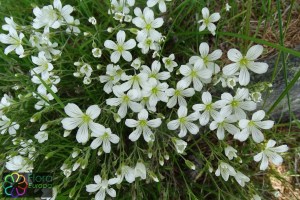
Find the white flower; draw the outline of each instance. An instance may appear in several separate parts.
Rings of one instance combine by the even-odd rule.
[[[222,101],[224,101],[226,105],[227,106],[222,107],[221,112],[224,113],[233,113],[236,117],[238,119],[245,119],[247,115],[246,114],[244,110],[248,111],[252,111],[256,109],[256,103],[252,101],[247,100],[249,96],[249,90],[245,88],[238,88],[234,97],[231,94],[227,93],[223,93],[221,96]]]
[[[188,130],[191,134],[196,135],[199,131],[199,127],[195,124],[191,122],[194,121],[198,119],[199,118],[198,113],[193,113],[187,116],[187,108],[183,106],[180,106],[177,112],[178,116],[178,118],[177,120],[173,120],[168,123],[167,126],[169,130],[175,130],[179,128],[180,126],[180,131],[178,136],[182,138],[182,137],[186,136]]]
[[[31,161],[29,159],[19,155],[16,156],[8,158],[10,159],[6,162],[6,168],[11,171],[26,172],[31,172],[33,170],[33,166]]]
[[[202,100],[203,104],[196,104],[192,106],[193,110],[197,112],[204,111],[202,114],[200,112],[199,121],[202,126],[206,125],[209,121],[211,115],[214,118],[212,119],[216,119],[219,114],[216,110],[221,108],[226,104],[222,101],[216,101],[214,104],[212,101],[212,97],[210,93],[208,92],[203,92],[202,95]]]
[[[31,70],[31,74],[32,76],[37,74],[41,74],[41,78],[44,80],[47,80],[49,77],[49,72],[53,70],[53,66],[50,62],[45,56],[45,52],[41,51],[43,52],[39,52],[38,57],[32,56],[31,58],[33,63],[39,66]]]
[[[202,64],[202,66],[198,66],[194,65],[193,67],[188,65],[181,65],[180,69],[180,73],[185,77],[180,81],[184,81],[189,86],[192,82],[193,84],[193,88],[197,91],[201,91],[203,87],[203,83],[207,83],[211,82],[212,72],[209,70],[204,68]]]
[[[131,39],[126,42],[125,43],[126,35],[124,31],[119,31],[117,34],[117,43],[114,42],[110,40],[106,40],[104,44],[104,45],[106,48],[114,50],[114,51],[111,55],[111,60],[113,63],[117,63],[120,59],[121,56],[127,61],[129,62],[132,61],[132,56],[130,52],[126,50],[128,50],[133,49],[136,45],[136,43],[134,39]]]
[[[263,46],[259,45],[253,45],[247,52],[245,56],[241,54],[241,52],[236,49],[230,49],[227,54],[228,58],[232,61],[234,62],[234,63],[227,65],[223,68],[223,73],[226,75],[232,75],[238,71],[240,68],[239,79],[239,84],[245,86],[246,84],[247,86],[250,81],[250,75],[248,69],[258,74],[262,74],[266,72],[268,68],[268,64],[260,62],[255,62],[256,59],[262,54],[263,50]]]
[[[10,103],[13,103],[13,98],[12,97],[7,95],[8,94],[4,94],[2,98],[1,97],[0,106],[0,110],[1,110],[6,107],[8,107],[12,104]]]
[[[154,128],[156,128],[160,126],[162,122],[160,118],[150,120],[146,120],[148,119],[148,113],[146,109],[143,109],[138,115],[138,120],[130,119],[126,119],[125,123],[127,127],[136,128],[129,136],[129,139],[134,142],[135,141],[137,141],[141,135],[142,134],[143,134],[144,140],[147,142],[154,141],[155,136],[154,135],[152,131],[149,127]]]
[[[137,70],[138,68],[139,70],[142,64],[142,62],[141,58],[137,58],[134,60],[133,61],[131,64],[131,66],[135,68]]]
[[[132,88],[140,92],[141,88],[142,87],[146,84],[147,84],[148,79],[147,74],[143,73],[141,73],[133,75],[129,75],[129,76],[124,73],[121,77],[121,81],[127,81],[121,84],[121,88],[125,91],[126,91]]]
[[[230,146],[228,146],[223,150],[225,151],[225,155],[227,156],[229,160],[233,160],[232,159],[237,157],[237,150]]]
[[[251,94],[251,99],[255,102],[261,102],[262,100],[261,96],[262,96],[260,92],[254,92],[252,93]]]
[[[95,17],[89,17],[88,21],[92,24],[95,25],[97,24],[97,19],[96,21]]]
[[[199,67],[201,67],[203,65],[208,69],[214,74],[218,73],[220,71],[220,67],[214,62],[222,56],[222,51],[219,49],[215,50],[211,53],[209,55],[209,46],[206,42],[202,42],[199,47],[199,51],[201,56],[192,56],[189,61],[190,64],[196,65]]]
[[[146,179],[147,173],[145,165],[141,162],[137,162],[136,166],[135,167],[135,176],[136,178],[139,177],[142,179]]]
[[[177,153],[182,154],[183,154],[184,151],[187,146],[187,142],[186,142],[183,140],[176,138],[172,138],[172,142],[173,142],[176,149]]]
[[[139,43],[138,46],[141,50],[143,54],[147,54],[148,53],[150,49],[155,51],[159,50],[159,45],[150,37],[146,35],[140,34],[139,33],[136,39]]]
[[[10,29],[8,35],[2,34],[0,34],[0,42],[4,44],[11,44],[5,48],[4,52],[6,55],[15,50],[16,54],[20,56],[23,55],[24,51],[24,49],[22,45],[22,39],[24,38],[24,34],[22,33],[21,33],[18,35],[17,31],[14,29]]]
[[[75,104],[73,103],[69,103],[64,107],[65,112],[69,117],[63,119],[61,122],[63,124],[63,128],[67,130],[72,130],[78,127],[79,127],[78,132],[77,130],[76,138],[78,142],[83,144],[87,142],[89,139],[89,129],[93,132],[97,133],[98,131],[102,129],[101,125],[94,122],[92,121],[95,119],[100,115],[101,109],[96,105],[89,106],[85,113],[83,113],[79,107]]]
[[[166,80],[168,80],[170,77],[171,76],[169,72],[159,72],[161,68],[161,63],[158,61],[154,61],[151,66],[151,70],[148,66],[144,65],[142,67],[142,71],[140,72],[147,74],[148,76],[148,78],[153,78],[159,81]]]
[[[108,94],[112,92],[112,89],[114,85],[120,81],[122,74],[124,74],[124,73],[121,69],[119,65],[108,64],[106,68],[106,75],[101,75],[99,78],[101,83],[107,83],[104,86],[103,90]]]
[[[62,4],[60,0],[54,0],[53,2],[53,6],[58,12],[58,16],[59,14],[58,19],[60,24],[62,25],[64,22],[64,21],[68,23],[69,25],[69,23],[74,21],[74,19],[70,14],[73,12],[74,8],[72,6],[68,5],[62,6]]]
[[[256,195],[252,195],[254,196],[250,199],[253,200],[261,200],[261,197],[260,196],[255,194]]]
[[[47,90],[45,88],[39,87],[37,93],[33,93],[33,96],[38,99],[40,100],[34,105],[36,106],[34,106],[36,110],[39,110],[46,106],[49,106],[49,101],[53,100],[55,98],[49,93],[47,93]]]
[[[8,17],[3,18],[5,19],[5,21],[7,24],[2,25],[2,29],[6,31],[10,31],[11,29],[16,30],[17,30],[18,26],[15,22],[14,23],[13,17],[8,18]]]
[[[203,19],[198,22],[198,23],[202,23],[202,24],[199,28],[199,30],[200,32],[204,30],[207,27],[210,32],[214,35],[215,35],[216,26],[215,26],[214,22],[217,22],[220,18],[220,14],[218,13],[213,13],[211,16],[207,7],[204,7],[202,10]]]
[[[187,97],[191,97],[195,94],[195,90],[192,88],[186,88],[189,86],[185,83],[187,82],[179,81],[177,84],[176,89],[170,88],[166,90],[166,94],[170,97],[168,102],[167,105],[168,108],[172,108],[178,103],[179,106],[187,106],[187,103],[185,99],[183,98]]]
[[[231,7],[227,2],[225,8],[227,12],[230,11]]]
[[[79,70],[82,75],[83,73],[86,77],[90,77],[93,71],[92,67],[90,67],[92,66],[86,63],[84,63],[80,68],[80,70]]]
[[[283,162],[283,161],[282,157],[277,153],[282,153],[288,151],[288,147],[287,145],[283,145],[276,147],[274,147],[276,143],[276,141],[272,140],[272,139],[268,141],[266,146],[264,150],[253,157],[256,162],[262,161],[260,165],[260,170],[266,170],[268,166],[269,161],[274,164],[278,166]]]
[[[109,188],[110,185],[112,185],[112,179],[108,180],[104,179],[101,179],[100,175],[95,175],[94,178],[94,180],[96,184],[92,184],[86,185],[86,191],[92,193],[90,192],[94,192],[98,191],[95,196],[95,200],[104,200],[106,195],[106,192],[109,196],[114,197],[116,197],[116,192],[113,188]]]
[[[236,126],[231,123],[234,123],[238,121],[234,115],[230,115],[230,113],[222,113],[222,112],[217,115],[217,116],[210,124],[210,130],[214,130],[217,129],[217,136],[219,140],[223,140],[225,136],[225,130],[233,135],[234,135],[240,132],[240,131]]]
[[[236,174],[236,172],[234,168],[230,165],[222,161],[219,165],[218,168],[215,173],[216,176],[220,176],[221,175],[224,180],[227,181],[228,181],[229,176],[235,176]]]
[[[135,8],[134,12],[137,17],[135,17],[132,21],[133,24],[142,29],[142,30],[138,32],[138,36],[137,37],[149,36],[152,40],[157,41],[161,38],[162,34],[155,30],[156,29],[162,26],[164,22],[162,18],[154,18],[154,13],[150,8],[146,7],[143,11],[143,14],[141,10],[139,7]]]
[[[96,132],[93,131],[91,135],[91,137],[96,137],[96,139],[94,139],[90,146],[91,146],[92,149],[96,149],[97,148],[102,144],[103,144],[103,151],[106,153],[110,153],[111,149],[111,143],[117,144],[118,143],[120,139],[117,135],[112,133],[110,128],[104,128],[101,124],[99,127],[99,130]]]
[[[108,14],[120,13],[124,14],[128,14],[130,11],[130,10],[127,6],[125,0],[119,0],[121,1],[115,0],[111,0],[111,9],[108,10]],[[131,6],[134,1],[134,0],[128,0],[130,3]]]
[[[166,3],[164,2],[169,2],[173,0],[147,0],[147,5],[148,7],[152,7],[156,5],[157,4],[159,4],[159,10],[163,13],[164,11],[165,13],[167,9],[166,7]]]
[[[113,93],[115,94],[116,98],[111,98],[106,100],[106,104],[112,106],[120,106],[118,110],[118,115],[122,118],[126,117],[127,112],[129,106],[133,112],[139,112],[143,109],[142,105],[133,101],[136,101],[139,97],[140,96],[138,91],[134,89],[128,91],[126,95],[124,92],[124,91],[121,86],[114,86],[113,89]]]
[[[96,58],[100,58],[102,55],[102,50],[98,48],[93,48],[92,51],[93,56]]]
[[[172,72],[174,68],[178,66],[178,64],[173,60],[175,60],[175,56],[176,55],[172,54],[170,55],[168,56],[170,57],[163,57],[162,61],[163,61],[164,64],[166,69],[170,72]]]
[[[0,124],[0,128],[1,134],[5,134],[8,131],[9,134],[13,136],[17,135],[16,134],[16,130],[18,130],[20,126],[15,122],[12,121],[4,115],[2,117],[1,115]]]
[[[241,185],[243,187],[245,186],[245,182],[249,182],[250,181],[249,177],[248,177],[242,173],[238,171],[237,172],[234,177],[240,186]]]
[[[66,164],[64,163],[61,167],[60,169],[62,170],[64,175],[67,177],[69,177],[70,176],[72,172],[72,168]]]
[[[242,130],[240,133],[236,134],[235,134],[234,138],[239,140],[241,141],[245,141],[249,136],[251,133],[253,140],[257,143],[259,143],[263,141],[264,140],[264,136],[260,130],[261,129],[269,129],[273,127],[274,123],[274,121],[269,120],[263,121],[261,120],[265,117],[265,113],[263,110],[259,110],[252,115],[252,120],[242,119],[239,121],[239,125]]]
[[[45,6],[41,9],[37,7],[36,6],[33,10],[33,12],[36,17],[33,21],[33,28],[38,29],[42,27],[45,27],[44,32],[49,32],[49,29],[50,27],[55,29],[59,28],[61,24],[60,23],[58,20],[58,16],[52,5],[47,5],[49,6]]]
[[[168,102],[168,97],[166,93],[165,93],[168,87],[169,87],[167,83],[161,83],[156,80],[157,79],[152,78],[150,79],[149,80],[147,85],[146,83],[143,87],[143,97],[149,97],[149,103],[151,107],[156,107],[157,103],[160,101],[164,102]]]
[[[45,32],[49,32],[49,28],[57,29],[58,28],[65,22],[71,22],[74,20],[72,16],[69,15],[73,12],[73,7],[69,5],[62,7],[61,1],[59,0],[54,0],[53,5],[44,6],[42,9],[35,7],[33,10],[33,12],[36,17],[33,21],[33,28],[38,29],[45,26],[44,31]]]
[[[135,170],[132,168],[128,166],[124,165],[125,166],[122,166],[120,170],[118,170],[117,174],[116,172],[117,177],[112,179],[111,178],[111,182],[115,184],[115,183],[120,184],[122,181],[123,183],[124,177],[128,183],[131,183],[135,181]]]
[[[45,124],[41,126],[40,130],[37,134],[36,133],[34,137],[38,140],[39,143],[42,143],[46,141],[47,139],[48,141],[48,132],[44,130],[47,128],[47,125]]]
[[[80,25],[80,21],[77,19],[73,20],[75,21],[69,21],[68,24],[68,28],[66,29],[66,33],[70,34],[71,33],[72,33],[77,36],[80,32],[81,33],[80,29],[77,27]]]

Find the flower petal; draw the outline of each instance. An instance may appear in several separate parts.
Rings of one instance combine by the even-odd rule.
[[[101,110],[98,105],[92,105],[91,107],[90,105],[86,111],[86,114],[92,119],[93,119],[97,118],[100,114]]]
[[[73,103],[68,103],[67,106],[66,105],[64,109],[66,114],[71,117],[82,117],[83,115],[83,113],[77,105]]]

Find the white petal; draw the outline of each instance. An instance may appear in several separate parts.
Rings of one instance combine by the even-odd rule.
[[[209,61],[214,61],[220,58],[221,58],[222,54],[222,51],[218,49],[218,50],[213,51],[212,53],[207,56],[209,57],[207,57]]]
[[[160,126],[162,122],[160,118],[156,118],[158,119],[149,120],[147,123],[147,125],[153,128],[156,128]]]
[[[177,112],[179,118],[180,117],[186,117],[187,115],[187,108],[183,106],[180,106],[180,107]]]
[[[250,76],[249,72],[246,68],[242,67],[244,68],[241,68],[239,76],[239,81],[240,85],[245,86],[246,84],[247,86],[250,81]]]
[[[102,144],[102,140],[99,138],[95,138],[97,139],[94,139],[90,146],[92,149],[96,149]]]
[[[239,127],[242,129],[246,128],[248,126],[249,120],[245,119],[241,119],[239,122]]]
[[[128,51],[123,51],[122,53],[122,57],[127,61],[129,62],[132,61],[132,56],[130,52]]]
[[[208,111],[204,111],[204,113],[202,113],[199,119],[201,125],[204,126],[209,122],[209,120],[210,116]]]
[[[206,105],[211,103],[212,101],[212,97],[210,93],[208,92],[203,92],[202,96],[202,100],[205,105],[206,103]]]
[[[224,132],[225,134],[225,132],[223,127],[219,127],[217,130],[217,136],[219,140],[223,140],[225,136]]]
[[[104,44],[104,45],[106,48],[116,50],[117,48],[117,47],[116,43],[110,40],[106,40]]]
[[[86,113],[89,117],[90,116],[91,119],[93,119],[97,118],[100,114],[101,110],[98,105],[92,105],[91,107],[90,105],[86,111]]]
[[[110,153],[111,149],[111,145],[109,140],[104,140],[103,143],[103,151],[106,153]]]
[[[289,149],[287,145],[281,145],[281,146],[269,148],[271,150],[278,153],[282,153],[288,151],[288,149]]]
[[[182,65],[179,70],[180,70],[180,73],[185,76],[189,76],[191,72],[190,66],[189,68],[187,65]]]
[[[123,44],[124,44],[126,36],[125,32],[121,30],[121,32],[120,30],[117,34],[117,38],[118,44],[122,45]]]
[[[262,110],[258,110],[260,111],[256,111],[252,116],[252,120],[255,121],[261,121],[265,116],[265,112]]]
[[[174,120],[170,121],[167,125],[168,129],[171,130],[176,130],[179,126],[180,124],[178,120]]]
[[[66,105],[64,109],[66,114],[71,117],[82,117],[83,115],[82,111],[80,109],[76,104],[72,103],[68,103],[67,106]]]
[[[138,121],[131,119],[126,119],[125,123],[127,127],[133,128],[138,126],[139,122],[138,124]]]
[[[104,200],[105,198],[105,190],[106,189],[102,188],[96,193],[95,198],[95,200]]]
[[[105,132],[105,127],[103,125],[93,122],[89,122],[88,127],[89,125],[89,127],[92,132],[93,137],[94,135],[98,136],[102,135],[100,134]]]
[[[252,136],[253,140],[257,143],[260,143],[264,140],[264,136],[260,130],[255,127],[251,127]]]
[[[239,67],[236,63],[231,63],[233,64],[226,65],[223,69],[223,73],[227,76],[228,76],[232,75],[238,71]]]
[[[72,130],[79,126],[79,125],[82,121],[82,119],[80,118],[65,118],[60,122],[63,124],[63,128],[67,130]]]
[[[202,10],[202,14],[204,19],[208,18],[209,16],[209,11],[207,7],[204,7]]]
[[[82,124],[79,128],[76,135],[76,138],[79,143],[85,143],[87,142],[89,138],[88,125],[86,124]]]
[[[135,141],[137,141],[141,135],[142,131],[142,130],[139,126],[137,129],[132,132],[129,136],[129,139],[134,142]]]
[[[106,104],[112,106],[117,106],[121,104],[122,100],[119,98],[111,98],[106,100]]]
[[[243,57],[241,53],[241,52],[236,49],[230,49],[227,54],[228,57],[231,61],[235,62],[239,62]]]
[[[208,55],[209,51],[209,46],[206,42],[202,42],[199,47],[199,50],[202,57],[206,57]]]
[[[249,60],[253,60],[251,61],[255,60],[262,54],[263,50],[263,46],[259,45],[255,45],[251,47],[247,52],[246,57]]]
[[[267,169],[268,165],[268,159],[266,155],[264,154],[262,154],[262,161],[260,166],[260,170],[264,170]]]
[[[106,190],[107,194],[111,196],[112,197],[116,197],[116,191],[112,188],[107,188]]]
[[[127,42],[125,42],[123,47],[125,50],[129,50],[134,48],[136,45],[136,41],[133,39],[128,40]]]
[[[116,134],[111,134],[109,139],[111,143],[112,143],[116,144],[119,143],[120,139]]]
[[[126,116],[127,112],[127,104],[123,103],[122,103],[118,110],[118,113],[121,118],[124,118]]]
[[[259,153],[258,154],[254,156],[254,161],[258,162],[262,159],[263,153],[261,152]]]
[[[173,108],[177,103],[177,98],[178,97],[174,96],[170,98],[167,104],[168,109],[169,108]]]
[[[185,125],[189,132],[194,135],[198,133],[199,131],[199,127],[194,124],[195,123],[187,122]]]
[[[214,13],[209,17],[209,21],[212,22],[217,22],[221,17],[219,13]]]
[[[117,63],[120,59],[121,55],[121,53],[117,51],[116,51],[112,53],[110,57],[110,58],[113,63]]]
[[[268,64],[267,63],[259,62],[256,62],[249,64],[247,67],[252,71],[258,74],[262,74],[266,72],[267,72],[268,68]]]
[[[262,129],[271,129],[273,127],[274,123],[274,121],[268,120],[260,122],[255,122],[256,125]]]
[[[248,138],[250,133],[249,132],[247,129],[243,129],[241,132],[237,133],[234,135],[234,139],[237,139],[242,142],[246,140],[248,139],[246,138]]]
[[[233,135],[235,135],[235,134],[240,132],[240,130],[235,126],[231,124],[226,124],[228,123],[224,124],[224,127],[226,130],[227,131]]]

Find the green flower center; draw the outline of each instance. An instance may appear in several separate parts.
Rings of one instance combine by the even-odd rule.
[[[238,107],[239,106],[239,102],[235,100],[234,99],[231,103],[232,107]]]
[[[149,47],[152,43],[152,40],[150,39],[146,39],[146,43]]]
[[[124,51],[123,45],[118,45],[117,50],[117,51],[121,52]]]
[[[171,60],[169,59],[167,59],[166,62],[167,65],[171,65]]]
[[[159,91],[157,87],[153,87],[155,88],[151,88],[153,89],[151,90],[153,94],[157,94],[158,92]]]
[[[123,101],[127,103],[131,100],[129,98],[126,94],[124,97],[123,95]]]
[[[206,106],[206,110],[210,111],[212,108],[212,103],[211,103],[207,105]]]
[[[243,66],[247,66],[249,61],[244,57],[240,60],[240,64]]]
[[[101,137],[103,141],[104,140],[110,139],[109,138],[110,136],[109,135],[106,131]]]
[[[181,95],[181,91],[179,90],[175,90],[175,96],[180,96]]]
[[[145,29],[149,31],[152,27],[152,25],[151,24],[147,24],[145,27]]]
[[[207,19],[204,19],[203,23],[204,21],[204,24],[208,25],[210,23],[209,18],[205,18]]]
[[[88,123],[91,119],[89,115],[84,114],[82,117],[82,119],[84,123]]]
[[[140,126],[143,127],[147,125],[147,121],[145,120],[140,120],[139,123]]]
[[[185,124],[187,120],[186,121],[186,117],[181,117],[180,119],[179,117],[179,121],[181,124]]]
[[[192,71],[191,73],[191,77],[194,77],[192,78],[197,77],[197,72],[196,71]]]

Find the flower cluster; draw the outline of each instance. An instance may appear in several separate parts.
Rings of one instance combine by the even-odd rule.
[[[288,151],[286,144],[275,148],[276,142],[270,138],[267,142],[264,131],[274,127],[274,122],[267,119],[265,112],[257,109],[257,103],[261,98],[261,94],[250,87],[250,73],[263,74],[268,70],[268,64],[256,61],[263,52],[262,45],[254,45],[244,54],[236,49],[228,49],[227,56],[232,63],[225,65],[221,59],[223,53],[221,49],[212,49],[206,41],[199,44],[199,53],[195,52],[185,60],[177,59],[181,56],[163,49],[168,36],[163,31],[165,19],[154,11],[156,4],[161,13],[166,12],[171,0],[147,0],[143,8],[135,7],[135,0],[111,0],[107,13],[118,25],[103,30],[108,36],[99,44],[94,41],[98,33],[98,23],[102,20],[92,16],[85,16],[92,31],[81,34],[78,20],[70,15],[75,9],[69,5],[62,6],[60,0],[54,0],[53,5],[33,8],[34,17],[30,30],[15,23],[13,18],[5,18],[6,24],[2,28],[8,34],[0,34],[0,42],[8,45],[4,51],[5,55],[14,51],[22,59],[29,58],[32,64],[29,74],[36,91],[31,93],[36,102],[34,107],[37,111],[29,120],[37,124],[41,123],[37,132],[33,137],[36,141],[14,138],[14,144],[19,146],[18,155],[7,156],[6,168],[9,170],[32,171],[36,151],[35,146],[46,145],[49,139],[54,136],[50,127],[58,127],[64,131],[64,138],[72,141],[72,151],[60,166],[66,180],[75,179],[74,173],[88,169],[88,165],[96,159],[100,169],[94,176],[94,183],[86,185],[86,192],[95,194],[95,199],[104,199],[106,195],[116,197],[115,185],[120,186],[125,179],[128,183],[143,180],[159,182],[163,177],[151,161],[151,159],[162,165],[170,158],[168,151],[172,150],[182,158],[190,169],[196,170],[196,165],[186,156],[190,143],[190,137],[204,137],[202,133],[210,132],[209,137],[216,137],[226,156],[216,158],[219,162],[207,161],[206,168],[211,171],[215,168],[215,176],[221,176],[226,182],[231,175],[241,187],[251,180],[239,165],[243,155],[239,155],[239,150],[234,144],[247,141],[250,135],[256,147],[251,154],[256,162],[261,162],[260,170],[266,170],[270,162],[278,166],[284,161],[279,154]],[[77,67],[76,71],[61,71],[56,64],[64,50],[53,39],[56,30],[65,27],[63,34],[73,34],[77,37],[83,36],[91,43],[90,60],[83,56],[71,62]],[[105,100],[82,105],[73,95],[59,96],[60,81],[70,75],[84,79],[81,82],[86,91],[95,86]],[[8,108],[17,103],[10,95],[4,94],[0,104],[0,128],[1,134],[7,133],[16,138],[20,125],[14,118],[10,119],[6,113]],[[211,14],[206,6],[202,11],[203,18],[200,22],[199,32],[207,28],[213,35],[217,34],[215,23],[221,18],[219,13]],[[52,106],[57,103],[65,110],[58,108],[53,121],[46,121],[41,116],[48,112],[54,112]],[[217,92],[212,88],[220,86],[227,89],[224,93]],[[18,96],[23,101],[32,96]],[[61,103],[61,98],[66,99],[67,104]],[[70,198],[74,195],[75,191],[70,191]],[[76,137],[72,137],[74,129]],[[145,151],[148,157],[144,156]]]

